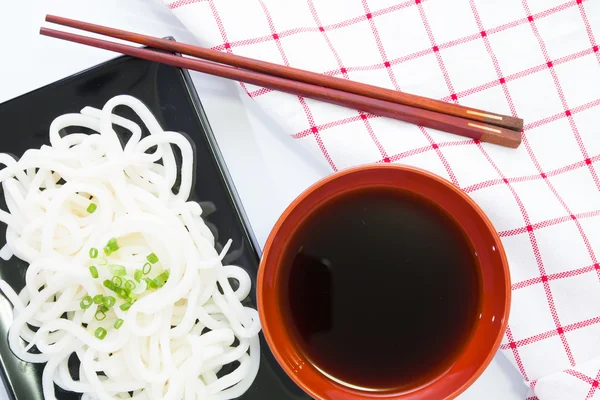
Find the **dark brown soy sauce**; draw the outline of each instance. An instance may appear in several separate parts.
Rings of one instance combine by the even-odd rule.
[[[470,243],[454,220],[427,199],[407,192],[389,188],[356,189],[323,205],[300,225],[285,251],[284,262],[289,271],[281,295],[300,350],[316,367],[335,380],[347,385],[375,391],[406,390],[420,386],[434,378],[450,367],[457,354],[469,340],[479,314],[480,278],[477,261]]]

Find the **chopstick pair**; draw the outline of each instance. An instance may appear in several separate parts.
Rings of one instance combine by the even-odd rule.
[[[40,34],[173,66],[201,72],[318,100],[459,135],[512,148],[517,148],[521,144],[522,119],[457,105],[406,93],[263,61],[145,35],[125,31],[47,14],[46,21],[151,47],[198,58],[185,57],[122,44],[42,27]]]

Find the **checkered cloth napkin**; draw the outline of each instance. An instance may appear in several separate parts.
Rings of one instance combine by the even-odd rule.
[[[224,51],[524,118],[523,145],[515,151],[368,114],[241,83],[240,88],[283,127],[283,131],[314,154],[316,160],[327,163],[333,171],[368,162],[395,162],[417,166],[441,175],[469,194],[488,214],[503,240],[510,264],[513,283],[513,307],[501,351],[514,363],[532,389],[531,398],[562,400],[600,398],[600,216],[600,129],[597,120],[600,115],[600,1],[594,0],[268,0],[172,0],[165,3],[203,45]]]

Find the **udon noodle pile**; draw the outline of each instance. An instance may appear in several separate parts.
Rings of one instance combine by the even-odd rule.
[[[0,178],[8,211],[0,211],[0,220],[8,225],[5,245],[0,251],[0,256],[6,260],[14,255],[27,262],[26,285],[18,295],[5,281],[0,281],[0,289],[14,306],[14,318],[9,333],[9,344],[14,354],[26,362],[45,363],[42,379],[44,395],[47,400],[55,398],[54,383],[65,390],[82,393],[82,399],[231,399],[241,396],[253,382],[259,368],[258,312],[240,303],[249,295],[251,283],[248,273],[236,266],[222,266],[222,260],[230,244],[219,254],[214,247],[214,237],[202,218],[202,207],[189,199],[193,179],[194,155],[190,142],[182,134],[163,131],[151,112],[139,101],[129,96],[119,96],[108,101],[102,110],[86,107],[78,114],[68,114],[56,118],[50,128],[50,146],[27,150],[18,161],[7,154],[0,154]],[[151,134],[143,138],[140,125],[112,113],[116,106],[127,106],[137,114]],[[75,358],[79,360],[78,373],[70,371]],[[127,131],[127,135],[118,135],[113,126]],[[173,150],[179,148],[181,163]],[[66,130],[82,132],[93,132],[64,134]]]

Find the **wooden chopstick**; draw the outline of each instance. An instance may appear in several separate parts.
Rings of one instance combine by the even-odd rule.
[[[384,116],[444,131],[479,140],[513,148],[518,147],[521,141],[521,136],[520,132],[480,122],[419,108],[408,106],[339,90],[242,69],[219,64],[121,44],[61,31],[41,27],[40,34],[112,51],[148,60],[235,80],[347,107],[378,115]]]
[[[458,105],[415,95],[348,80],[259,60],[182,43],[88,23],[53,15],[46,15],[46,21],[140,44],[163,50],[184,54],[207,60],[280,77],[340,90],[368,97],[424,109],[473,120],[521,132],[524,124],[522,119]]]

